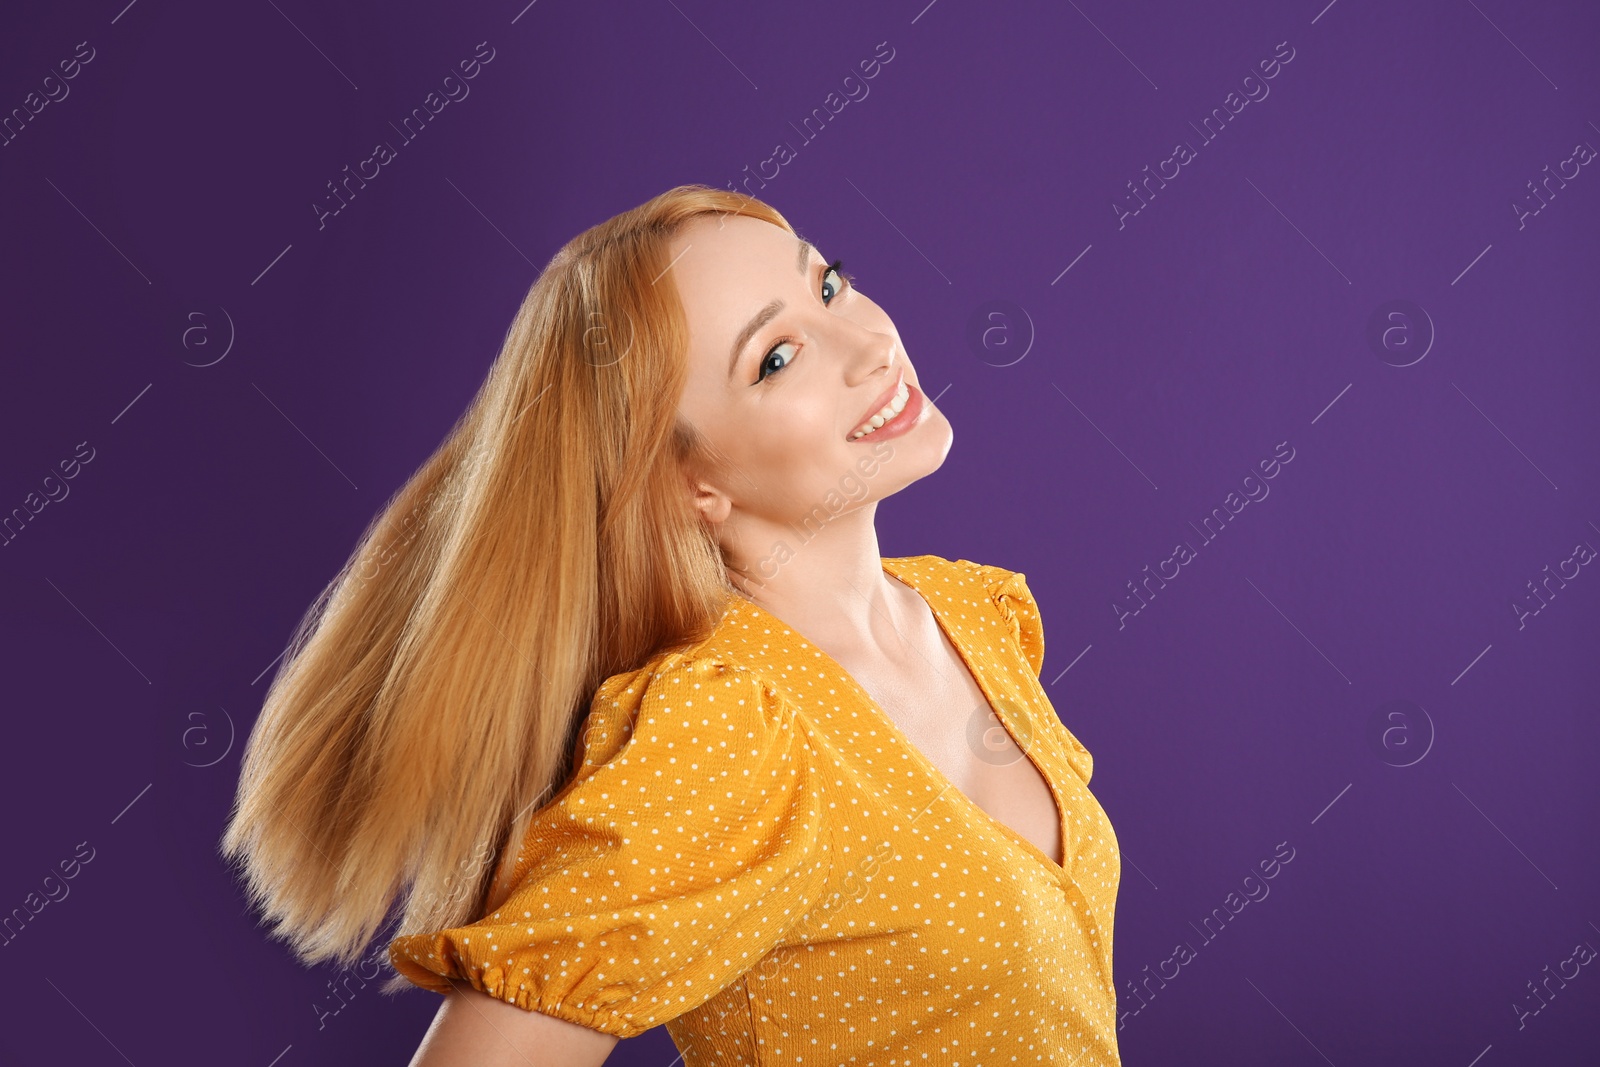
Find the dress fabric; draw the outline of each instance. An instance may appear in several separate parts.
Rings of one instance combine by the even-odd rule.
[[[419,986],[447,994],[453,978],[506,1002],[626,1039],[665,1024],[687,1067],[742,1065],[1119,1065],[1111,946],[1121,858],[1110,820],[1089,790],[1092,756],[1058,718],[1039,680],[1044,648],[1040,614],[1021,572],[928,555],[883,559],[884,570],[923,597],[1015,745],[995,761],[1027,757],[1039,768],[1057,804],[1064,865],[963,795],[833,659],[749,599],[735,595],[710,638],[607,680],[595,694],[574,756],[575,775],[534,817],[511,872],[509,895],[489,914],[468,926],[396,937],[388,950],[397,972]],[[952,721],[974,744],[994,747],[994,718],[953,710]]]

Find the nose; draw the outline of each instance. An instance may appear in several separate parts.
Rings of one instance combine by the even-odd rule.
[[[897,370],[896,364],[899,358],[895,337],[891,334],[846,321],[844,343],[848,345],[846,373],[849,384],[858,385],[875,377],[890,378]]]

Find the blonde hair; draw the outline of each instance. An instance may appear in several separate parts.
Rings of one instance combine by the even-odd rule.
[[[740,193],[684,184],[593,227],[563,246],[530,287],[477,394],[438,449],[375,516],[349,560],[301,618],[249,739],[222,854],[243,869],[251,902],[305,963],[353,964],[397,907],[400,933],[460,926],[483,916],[502,885],[534,811],[570,777],[578,728],[601,681],[710,635],[732,591],[714,535],[691,504],[685,473],[701,463],[725,465],[676,413],[686,373],[686,327],[669,269],[669,241],[687,221],[712,214],[750,216],[795,231],[773,207]],[[383,991],[406,987],[395,975]]]

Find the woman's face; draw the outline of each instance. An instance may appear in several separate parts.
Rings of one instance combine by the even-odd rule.
[[[833,269],[818,251],[787,230],[758,219],[733,215],[695,219],[672,242],[672,275],[685,312],[689,332],[688,375],[678,410],[735,468],[722,474],[697,471],[697,504],[708,521],[728,525],[737,555],[765,554],[779,537],[795,547],[792,523],[812,528],[883,498],[940,467],[951,445],[954,432],[925,394],[889,315]],[[897,402],[897,384],[903,379],[906,397],[899,416],[862,437],[851,436],[886,406]]]

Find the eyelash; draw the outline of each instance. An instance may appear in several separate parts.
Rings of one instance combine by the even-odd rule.
[[[822,277],[825,282],[830,274],[837,274],[843,283],[824,306],[829,306],[851,287],[854,276],[842,270],[842,259],[835,259],[825,270]],[[777,348],[785,344],[797,343],[796,339],[786,337],[778,340],[763,356],[758,366],[758,376],[754,384],[758,384],[790,365],[787,361],[780,367],[770,372],[762,373],[762,369],[766,366],[767,360]]]

